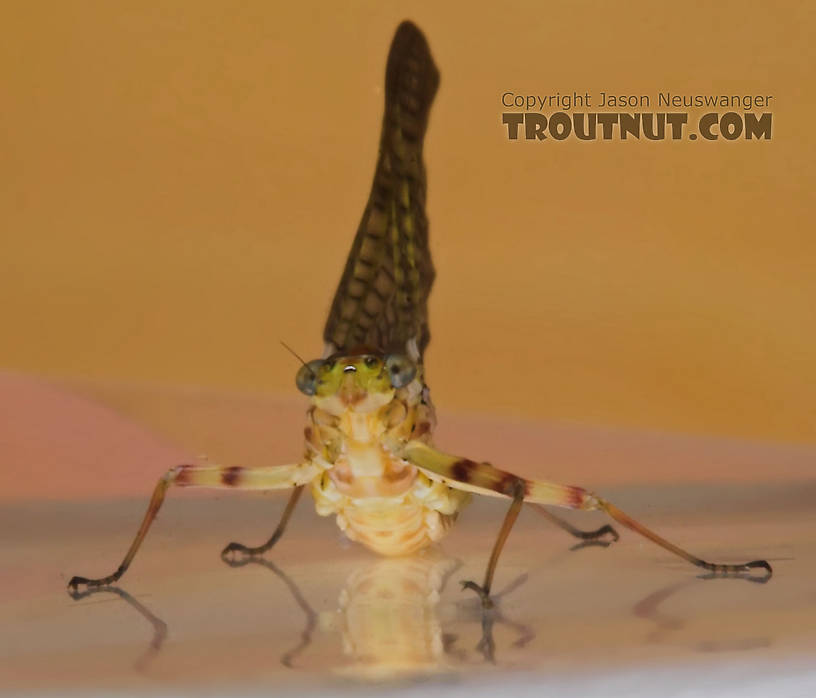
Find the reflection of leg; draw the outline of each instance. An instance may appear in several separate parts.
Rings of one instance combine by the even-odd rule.
[[[619,535],[615,529],[610,525],[606,524],[595,530],[587,531],[575,527],[565,520],[553,514],[542,505],[536,504],[530,505],[542,516],[574,537],[581,539],[584,542],[573,548],[583,547],[587,545],[594,545],[606,547],[619,539]],[[611,540],[599,540],[608,534]]]
[[[237,566],[249,563],[254,563],[266,567],[282,580],[289,590],[297,604],[302,610],[306,616],[306,625],[301,634],[301,639],[298,645],[286,652],[281,658],[281,663],[288,668],[292,668],[294,658],[304,650],[311,642],[311,638],[317,623],[317,615],[303,596],[295,582],[271,561],[255,557],[249,557]],[[296,499],[294,493],[292,499]]]
[[[476,647],[488,662],[495,663],[495,642],[493,636],[493,628],[496,623],[508,626],[520,636],[512,645],[518,648],[524,647],[536,636],[529,626],[506,619],[498,608],[491,608],[482,610],[482,637]]]
[[[293,490],[278,525],[270,538],[263,545],[256,547],[248,547],[236,542],[229,543],[222,551],[221,556],[224,561],[232,566],[239,566],[245,563],[249,557],[261,555],[273,547],[282,536],[303,490],[304,486],[300,485]]]
[[[187,487],[226,488],[252,490],[286,489],[304,484],[312,479],[317,472],[315,467],[308,464],[297,464],[255,468],[229,467],[205,465],[182,465],[170,469],[157,483],[140,527],[120,566],[111,574],[105,577],[94,579],[77,576],[72,577],[67,586],[75,590],[81,583],[91,587],[108,585],[118,580],[128,568],[162,505],[167,491],[171,485]]]
[[[167,635],[167,626],[165,622],[156,616],[137,600],[121,588],[108,586],[88,589],[84,592],[68,591],[74,600],[80,600],[101,592],[109,592],[117,595],[132,607],[148,621],[153,627],[153,637],[148,648],[137,660],[133,666],[138,670],[142,670],[159,651]]]
[[[637,617],[651,620],[655,625],[655,629],[647,636],[651,643],[662,641],[664,635],[682,628],[684,623],[683,619],[671,616],[666,613],[660,608],[666,600],[683,590],[697,584],[702,580],[720,579],[724,576],[713,573],[707,573],[696,578],[669,585],[649,594],[636,603],[632,609],[633,614]],[[751,583],[766,583],[770,577],[760,577],[735,573],[727,576],[739,578]],[[715,647],[717,643],[707,643],[708,648]],[[761,638],[758,642],[763,643],[767,642],[767,638]]]
[[[527,574],[522,574],[501,591],[492,595],[494,608],[481,608],[482,637],[476,647],[488,662],[495,663],[495,642],[493,638],[493,629],[496,624],[507,626],[518,634],[518,638],[513,643],[513,647],[520,648],[525,646],[536,636],[530,626],[507,619],[502,612],[499,606],[502,598],[508,595],[527,581]]]
[[[491,663],[495,663],[495,642],[493,636],[493,628],[496,618],[495,612],[491,609],[483,609],[482,618],[482,636],[475,649],[482,653],[486,661]]]
[[[475,607],[472,597],[460,605],[465,620],[470,621],[478,619],[481,623],[482,633],[480,640],[475,649],[483,654],[484,659],[492,663],[495,661],[495,643],[493,637],[493,625],[505,625],[518,634],[518,638],[512,643],[512,647],[524,647],[535,637],[535,633],[530,626],[507,619],[501,610],[500,605],[503,599],[528,581],[527,573],[520,575],[499,592],[494,592],[491,596],[493,603],[493,608],[484,608],[480,603]],[[445,652],[455,656],[461,661],[465,661],[467,655],[461,650],[457,650],[452,646],[457,636],[450,636],[450,640],[445,647]]]
[[[481,598],[483,607],[488,608],[493,607],[490,598],[490,591],[495,570],[501,551],[517,518],[523,503],[524,492],[521,487],[514,494],[513,499],[494,545],[487,567],[483,584],[481,586],[472,581],[463,581],[463,587],[471,589],[477,592]]]
[[[655,629],[648,635],[648,640],[653,643],[662,641],[664,635],[670,632],[682,628],[683,622],[680,618],[676,618],[661,611],[660,606],[664,601],[680,590],[697,582],[696,578],[669,585],[649,594],[636,603],[632,610],[636,617],[651,620],[655,625]]]

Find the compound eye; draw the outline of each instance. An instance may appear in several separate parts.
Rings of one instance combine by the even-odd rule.
[[[385,362],[386,369],[389,375],[391,383],[394,388],[400,388],[405,386],[412,381],[416,374],[416,365],[407,357],[403,355],[394,354],[386,357]]]
[[[364,358],[364,362],[367,367],[372,369],[376,367],[379,363],[379,359],[375,356],[369,355]]]
[[[316,393],[318,378],[318,373],[325,363],[323,359],[319,359],[310,361],[302,366],[296,374],[296,384],[298,389],[303,393],[310,396]]]

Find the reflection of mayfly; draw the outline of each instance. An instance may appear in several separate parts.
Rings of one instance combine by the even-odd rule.
[[[224,557],[262,554],[277,541],[304,487],[309,485],[320,515],[336,514],[337,523],[349,537],[384,555],[410,554],[443,537],[472,493],[510,498],[511,503],[491,555],[483,583],[466,582],[489,605],[489,592],[499,553],[524,502],[606,512],[614,519],[693,564],[721,574],[738,574],[762,567],[769,578],[772,569],[764,559],[741,564],[714,564],[701,560],[651,532],[609,502],[579,487],[527,480],[484,463],[442,453],[430,443],[435,417],[423,371],[423,353],[429,341],[427,302],[434,275],[428,243],[428,227],[424,209],[426,183],[421,151],[428,115],[440,79],[424,37],[415,25],[405,21],[397,30],[387,61],[385,107],[378,161],[371,194],[333,302],[324,333],[326,347],[323,358],[305,363],[297,375],[297,386],[312,399],[305,430],[306,450],[301,464],[251,468],[188,464],[172,468],[158,483],[141,526],[120,567],[111,575],[98,579],[72,578],[68,586],[108,584],[118,579],[129,566],[171,485],[264,490],[295,488],[276,531],[267,543],[254,549],[232,542],[224,551]],[[608,525],[585,537],[616,533]]]

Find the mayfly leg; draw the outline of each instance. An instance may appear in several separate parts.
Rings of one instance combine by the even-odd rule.
[[[490,555],[483,583],[479,585],[473,581],[469,580],[462,583],[463,587],[471,589],[479,594],[485,607],[492,607],[490,592],[493,578],[500,554],[512,528],[519,514],[524,502],[524,490],[523,483],[519,481],[510,495],[512,500]]]
[[[262,545],[255,547],[248,547],[240,543],[234,542],[229,543],[221,552],[221,556],[224,561],[232,566],[240,566],[248,562],[251,557],[261,555],[271,549],[283,535],[289,520],[296,506],[305,485],[298,485],[292,492],[277,527],[269,539]],[[244,558],[231,557],[232,553],[241,554]]]
[[[481,463],[443,453],[420,441],[409,441],[401,451],[401,455],[433,479],[440,480],[452,488],[487,495],[509,497],[513,499],[493,549],[482,586],[470,581],[467,586],[479,593],[485,606],[490,606],[489,593],[498,558],[523,502],[557,506],[587,511],[598,510],[605,512],[616,521],[692,564],[718,575],[732,575],[749,573],[754,569],[765,569],[765,581],[772,576],[772,566],[765,560],[755,560],[738,564],[726,564],[709,562],[692,554],[658,535],[608,501],[581,488],[525,479],[496,468],[488,463]]]
[[[248,468],[237,466],[229,467],[210,465],[182,465],[172,468],[158,481],[139,529],[121,564],[111,575],[94,579],[74,575],[68,583],[69,588],[74,589],[83,584],[89,587],[95,587],[109,585],[120,579],[130,565],[161,507],[168,489],[172,486],[189,487],[224,488],[247,490],[261,490],[284,489],[302,486],[311,480],[317,473],[316,467],[308,464],[296,464],[266,467]],[[293,508],[294,504],[291,498],[289,508]]]
[[[575,527],[567,521],[553,514],[542,505],[534,503],[530,505],[542,516],[549,521],[574,537],[583,541],[572,548],[573,551],[580,547],[592,545],[607,546],[611,543],[619,540],[619,535],[615,529],[609,524],[605,524],[597,529],[588,531]],[[607,534],[611,540],[606,541],[602,540]]]

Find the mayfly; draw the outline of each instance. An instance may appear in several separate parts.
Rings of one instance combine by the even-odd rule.
[[[171,486],[255,490],[292,489],[278,528],[267,542],[255,548],[231,542],[221,554],[226,560],[261,555],[279,540],[304,488],[309,487],[320,515],[336,515],[336,522],[348,537],[383,555],[408,555],[441,539],[473,493],[507,498],[511,502],[491,553],[482,584],[463,582],[489,606],[491,586],[499,555],[524,502],[588,511],[597,509],[692,564],[716,574],[741,574],[760,567],[769,579],[773,570],[765,559],[738,564],[715,564],[698,558],[652,532],[605,499],[582,488],[526,479],[487,463],[442,453],[431,442],[435,416],[425,379],[423,357],[429,341],[427,302],[435,273],[430,256],[425,208],[426,179],[422,150],[430,110],[440,79],[422,31],[406,20],[396,30],[387,62],[384,118],[372,190],[330,310],[324,333],[325,348],[322,358],[303,363],[296,376],[297,388],[310,398],[305,435],[305,452],[301,463],[258,467],[224,467],[210,464],[173,466],[158,482],[139,530],[118,569],[108,576],[96,579],[74,576],[68,587],[109,585],[119,579],[129,567]],[[617,533],[608,525],[594,532],[572,531],[587,539]]]

